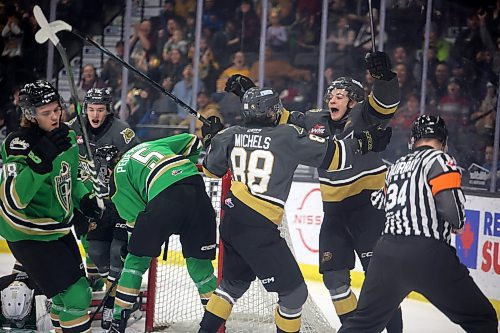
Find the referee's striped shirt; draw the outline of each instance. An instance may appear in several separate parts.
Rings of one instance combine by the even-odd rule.
[[[452,227],[458,229],[463,226],[465,218],[464,208],[465,198],[460,187],[461,175],[454,158],[440,150],[425,146],[416,149],[407,155],[402,157],[393,165],[389,169],[386,176],[385,188],[371,196],[374,206],[381,209],[385,207],[386,215],[386,223],[383,234],[388,234],[410,236],[421,236],[433,238],[450,243],[450,238]]]

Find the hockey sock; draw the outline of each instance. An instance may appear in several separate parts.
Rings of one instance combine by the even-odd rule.
[[[90,326],[91,324],[88,311],[91,301],[91,291],[85,277],[83,277],[57,296],[61,297],[64,306],[59,314],[60,324],[63,332],[86,332],[90,330]]]
[[[222,295],[218,295],[217,293],[213,293],[211,296],[206,308],[203,318],[200,324],[200,332],[207,333],[215,333],[227,319],[231,312],[234,302],[232,302],[227,298]]]
[[[129,253],[126,259],[118,285],[116,292],[115,304],[113,317],[116,321],[121,319],[122,310],[126,310],[131,309],[136,301],[139,294],[143,275],[148,268],[152,258],[150,257],[139,257]]]
[[[187,270],[190,276],[197,288],[200,295],[200,299],[204,307],[206,306],[210,297],[217,286],[217,279],[213,273],[214,269],[210,260],[208,259],[198,259],[190,257],[186,259]]]
[[[353,315],[357,307],[357,299],[354,293],[350,290],[349,288],[347,292],[339,295],[332,295],[331,297],[337,314],[342,324],[349,317]]]
[[[59,315],[64,306],[63,302],[60,296],[58,295],[57,295],[52,298],[52,305],[50,309],[50,316],[53,328],[56,333],[62,333],[62,329],[60,325],[60,322]]]
[[[297,313],[287,313],[281,309],[278,305],[275,310],[275,321],[278,333],[285,332],[291,332],[295,333],[300,331],[301,323],[301,310]]]

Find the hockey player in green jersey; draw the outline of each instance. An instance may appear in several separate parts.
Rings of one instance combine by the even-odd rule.
[[[363,155],[355,155],[350,167],[337,172],[330,172],[323,168],[318,168],[320,188],[323,204],[324,216],[319,235],[319,267],[325,285],[329,292],[337,314],[341,322],[353,315],[357,305],[356,295],[351,291],[350,271],[355,265],[355,254],[358,255],[363,268],[366,272],[376,241],[380,237],[385,221],[384,215],[372,207],[370,200],[371,193],[383,187],[386,167],[376,151]],[[341,77],[333,81],[327,89],[325,96],[326,109],[312,109],[306,112],[284,112],[280,119],[280,123],[290,123],[304,128],[307,132],[323,138],[333,138],[340,139],[351,138],[356,131],[361,131],[372,126],[386,126],[395,113],[400,100],[397,76],[391,69],[389,57],[384,52],[374,52],[366,55],[366,66],[371,75],[375,79],[373,89],[365,102],[365,94],[361,83],[350,77]],[[254,84],[249,78],[236,76],[228,80],[226,89],[240,96]],[[401,311],[399,308],[387,326],[388,333],[402,333]]]
[[[143,274],[148,270],[151,259],[160,255],[162,245],[173,234],[180,235],[183,255],[186,259],[188,273],[198,289],[202,303],[205,305],[217,284],[211,261],[215,258],[216,242],[216,227],[215,212],[205,189],[205,185],[196,165],[202,145],[200,140],[193,134],[180,134],[165,138],[143,143],[133,148],[124,154],[114,168],[113,175],[115,189],[112,198],[119,214],[127,223],[128,230],[131,234],[128,245],[128,251],[116,293],[113,321],[110,332],[124,332],[130,311],[138,296]]]
[[[246,126],[233,126],[213,136],[203,164],[205,173],[210,176],[221,177],[230,169],[232,176],[231,190],[224,202],[225,215],[220,225],[220,234],[224,248],[224,258],[221,283],[211,297],[200,325],[200,333],[215,333],[228,318],[235,303],[246,291],[257,276],[268,292],[278,292],[278,306],[274,314],[277,332],[299,332],[301,325],[301,309],[309,294],[299,267],[278,228],[283,216],[283,210],[291,187],[293,174],[299,163],[332,171],[342,170],[350,165],[354,155],[384,150],[391,136],[391,129],[380,129],[376,127],[360,132],[355,132],[352,139],[337,140],[321,138],[294,125],[278,125],[283,108],[277,93],[271,89],[254,87],[246,91],[242,99],[242,111]]]
[[[12,253],[47,297],[52,298],[53,304],[50,315],[56,332],[90,332],[88,310],[91,296],[82,261],[75,238],[71,232],[73,212],[74,206],[88,217],[98,218],[101,212],[96,200],[81,182],[77,180],[78,164],[78,150],[74,132],[61,122],[62,106],[59,94],[47,81],[39,80],[33,83],[26,84],[20,92],[20,106],[22,111],[21,128],[7,137],[2,146],[2,158],[4,162],[0,186],[0,235],[5,238]]]
[[[109,197],[109,182],[110,174],[106,160],[95,154],[95,150],[100,147],[112,145],[121,152],[125,152],[139,143],[136,135],[127,123],[115,117],[112,111],[112,98],[110,88],[91,88],[85,95],[83,106],[83,118],[89,138],[90,147],[94,154],[95,169],[97,173],[98,184],[100,190],[99,194],[103,199],[106,208],[101,218],[97,221],[92,221],[75,211],[75,229],[78,235],[84,235],[80,238],[85,246],[87,275],[95,284],[96,279],[104,279],[107,289],[111,288],[114,281],[119,278],[123,263],[121,259],[121,247],[126,246],[127,238],[126,225],[124,220],[120,218],[113,203]],[[70,127],[75,130],[79,147],[80,161],[79,177],[90,190],[93,185],[91,179],[91,171],[88,161],[87,152],[82,137],[82,130],[74,118],[70,123]],[[109,329],[111,324],[115,293],[113,289],[103,308],[101,325],[102,329]]]

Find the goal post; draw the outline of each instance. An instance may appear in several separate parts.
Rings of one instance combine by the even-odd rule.
[[[172,332],[197,332],[203,315],[203,307],[200,301],[198,292],[187,272],[178,236],[174,235],[169,238],[166,260],[163,255],[153,259],[149,269],[148,278],[145,332],[157,331]],[[274,315],[274,310],[277,304],[277,293],[268,293],[257,278],[245,294],[240,298],[234,306],[225,327],[220,332],[234,333],[267,332],[275,332]],[[321,310],[309,296],[303,307],[301,332],[313,333],[335,332]],[[206,188],[217,214],[217,222],[219,223],[223,213],[221,207],[232,182],[229,173],[222,180],[204,177]],[[287,242],[293,253],[293,247],[288,228],[288,224],[285,216],[279,230],[282,236]],[[223,256],[222,245],[219,241],[219,249],[217,258],[213,262],[219,280],[221,279]]]

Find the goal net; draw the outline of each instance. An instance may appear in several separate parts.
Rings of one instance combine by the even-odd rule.
[[[163,255],[153,260],[149,270],[146,313],[146,331],[185,332],[197,332],[203,314],[203,310],[196,287],[188,275],[178,236],[174,235],[169,239],[167,259],[163,260]],[[274,312],[277,302],[277,293],[268,293],[257,278],[251,285],[249,289],[236,303],[226,324],[225,332],[231,333],[270,332],[275,332]],[[309,296],[303,307],[301,332],[321,333],[334,331],[320,309]],[[220,222],[222,201],[230,186],[230,177],[226,176],[221,180],[204,177],[207,190],[218,216],[218,222]],[[281,234],[294,252],[285,216],[280,227]],[[216,271],[222,266],[223,254],[215,260]]]

